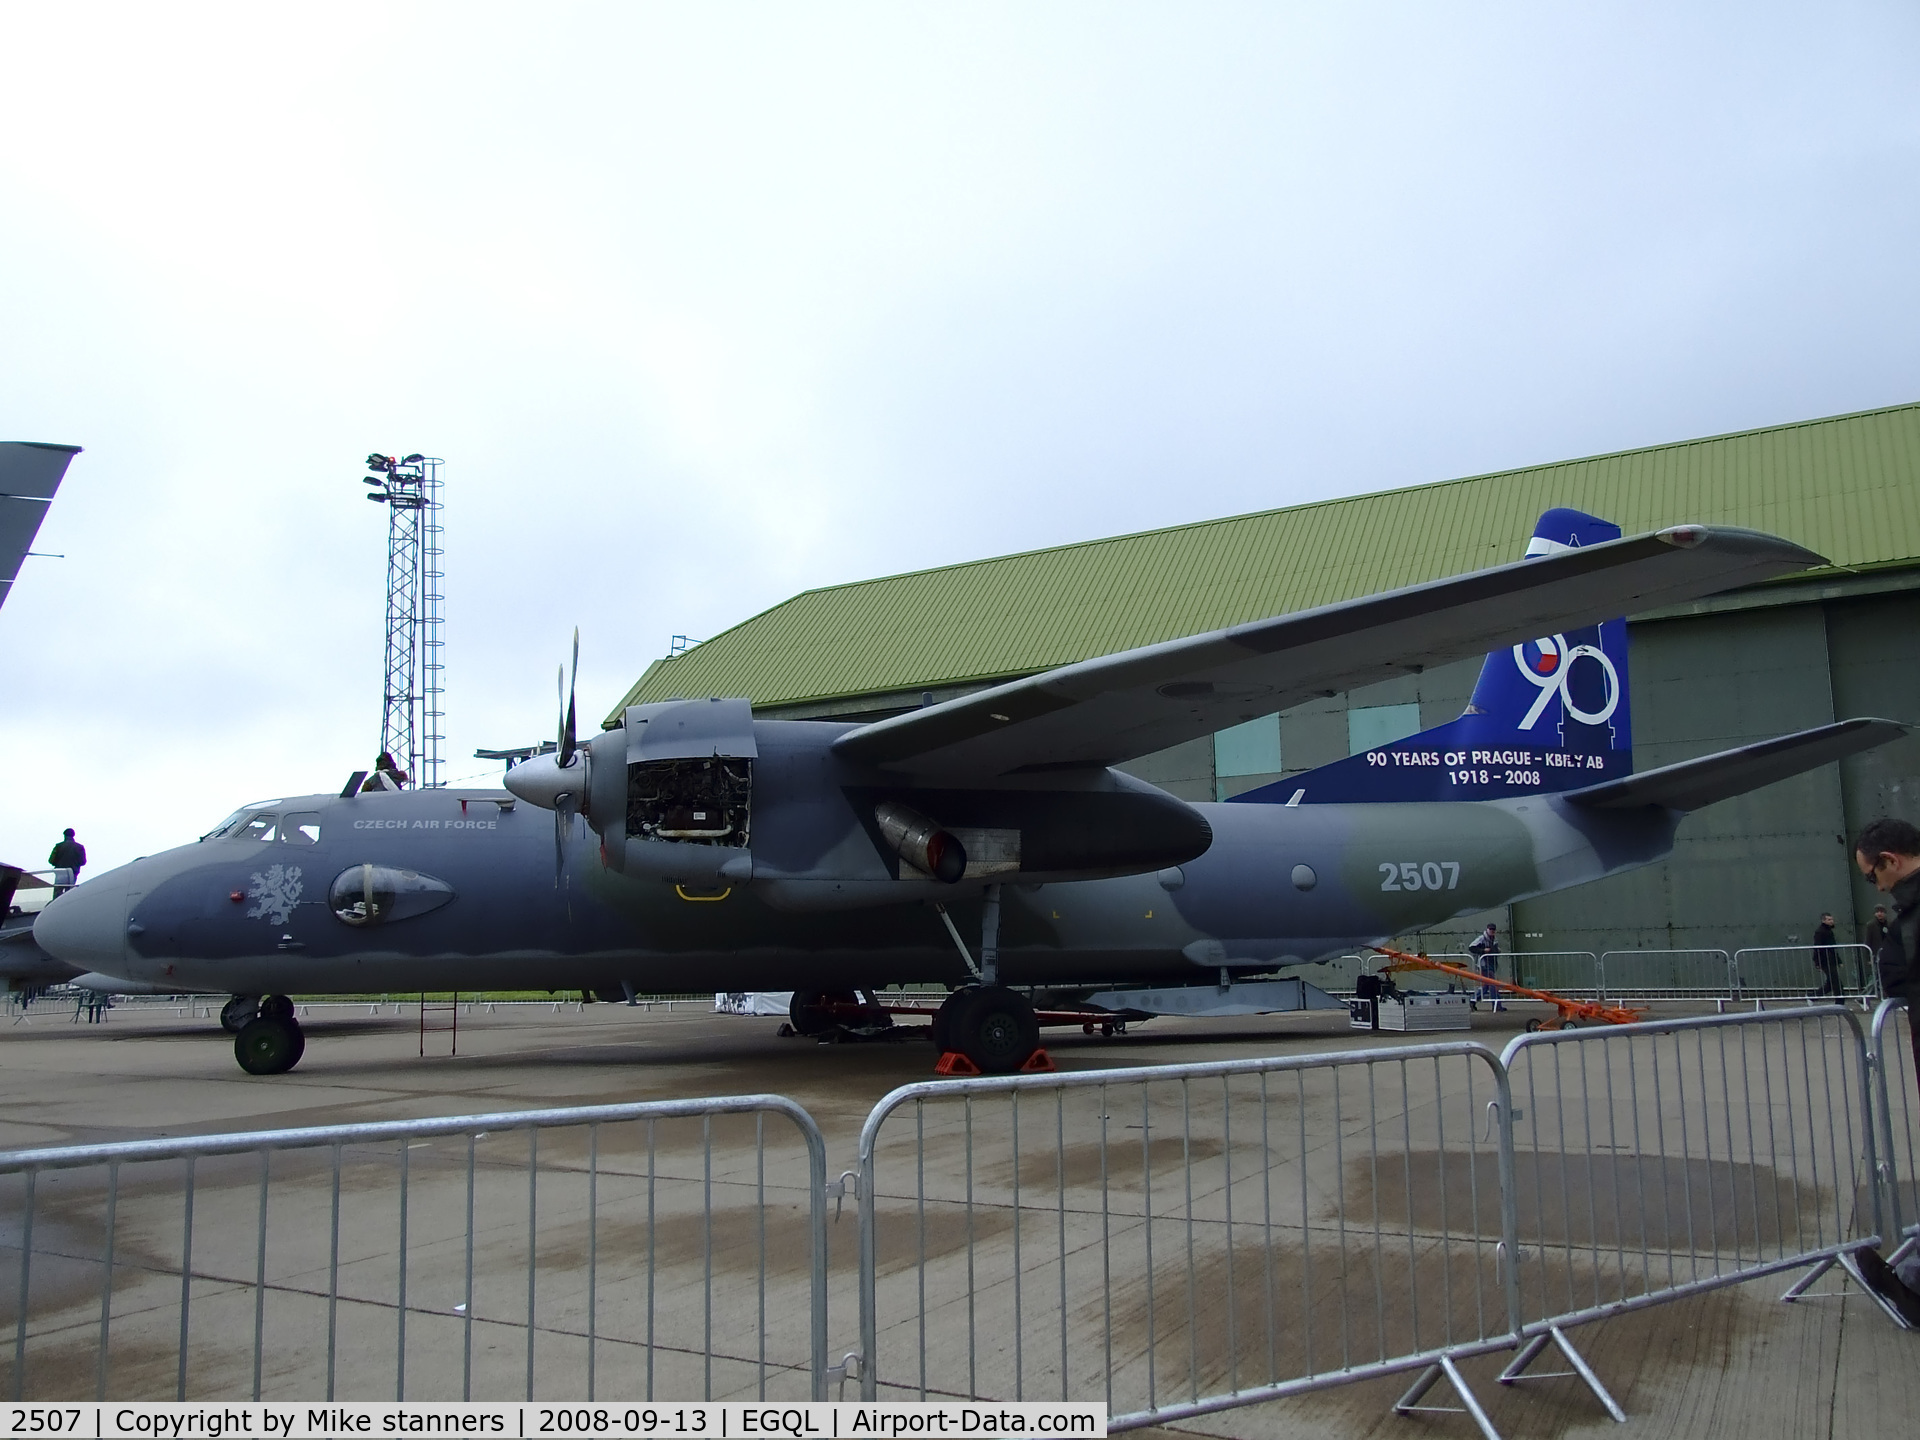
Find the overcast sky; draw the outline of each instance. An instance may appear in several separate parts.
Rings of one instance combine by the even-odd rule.
[[[470,753],[553,733],[553,670],[580,625],[582,711],[590,726],[678,632],[704,638],[804,588],[1151,527],[1920,399],[1920,13],[1912,4],[1563,6],[1118,4],[59,6],[0,3],[0,438],[82,444],[39,540],[0,616],[0,859],[40,866],[63,825],[75,825],[100,868],[189,839],[246,799],[337,788],[378,742],[385,511],[360,499],[363,455],[420,450],[447,458],[448,779],[496,773]]]

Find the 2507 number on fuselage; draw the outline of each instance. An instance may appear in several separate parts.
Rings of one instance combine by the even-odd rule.
[[[1382,875],[1381,890],[1388,892],[1410,892],[1452,890],[1457,888],[1461,867],[1458,861],[1429,861],[1379,862],[1378,868]]]

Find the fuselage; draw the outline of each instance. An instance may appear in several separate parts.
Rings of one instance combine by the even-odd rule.
[[[797,902],[794,880],[692,888],[603,866],[597,835],[577,821],[556,856],[555,817],[498,791],[435,790],[294,798],[254,806],[224,832],[90,879],[47,909],[35,932],[40,945],[66,962],[135,981],[236,994],[343,993],[512,989],[675,992],[964,982],[968,972],[933,902],[943,903],[963,935],[977,934],[982,885],[901,885],[899,900],[834,905],[831,890]],[[1004,884],[1000,973],[1010,985],[1055,987],[1192,983],[1301,963],[1657,859],[1672,846],[1674,811],[1586,812],[1546,795],[1453,804],[1196,805],[1214,834],[1203,855],[1157,871],[1099,879]],[[367,924],[359,887],[398,873],[416,897]]]

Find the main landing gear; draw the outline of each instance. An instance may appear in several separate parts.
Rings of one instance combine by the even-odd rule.
[[[293,1069],[304,1053],[304,1033],[295,1016],[292,1003],[286,996],[268,995],[258,999],[256,1013],[239,1026],[235,1040],[235,1055],[240,1066],[251,1075],[267,1075],[284,1073]],[[222,1012],[222,1024],[227,1024],[227,1013],[247,997],[237,997]]]
[[[984,888],[980,962],[977,967],[944,907],[939,912],[965,962],[979,982],[951,993],[931,1020],[931,1035],[936,1049],[942,1053],[959,1052],[984,1074],[1008,1074],[1021,1070],[1039,1049],[1039,1021],[1029,1000],[999,982],[998,967],[1001,885],[993,883]]]
[[[224,1005],[220,1015],[221,1026],[228,1034],[237,1034],[250,1021],[258,1015],[260,1006],[260,997],[247,995],[236,995]]]
[[[1039,1047],[1040,1026],[1032,1005],[1019,993],[998,984],[968,986],[949,995],[931,1020],[934,1047],[942,1053],[959,1052],[984,1074],[1011,1074],[1021,1069]]]

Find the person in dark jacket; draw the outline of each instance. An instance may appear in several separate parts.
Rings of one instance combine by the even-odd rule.
[[[1879,939],[1875,959],[1883,996],[1906,1001],[1914,1066],[1910,1078],[1920,1087],[1920,1009],[1920,828],[1900,819],[1882,818],[1865,825],[1855,846],[1855,860],[1861,874],[1892,899],[1894,910]],[[1920,1328],[1920,1295],[1875,1252],[1865,1248],[1854,1255],[1863,1279],[1883,1302],[1895,1308],[1913,1328]]]
[[[1863,930],[1863,937],[1868,953],[1860,962],[1859,988],[1865,992],[1877,977],[1870,977],[1868,972],[1875,966],[1881,942],[1887,933],[1889,922],[1887,906],[1881,905],[1875,907],[1872,918]]]
[[[63,839],[52,848],[48,862],[56,871],[55,881],[55,893],[57,897],[78,882],[78,873],[87,861],[85,848],[76,840],[74,828],[67,828],[63,833]]]
[[[1813,961],[1824,977],[1824,984],[1817,994],[1836,996],[1841,995],[1841,986],[1838,975],[1836,954],[1834,949],[1835,939],[1834,918],[1831,912],[1822,913],[1820,922],[1813,935]]]

